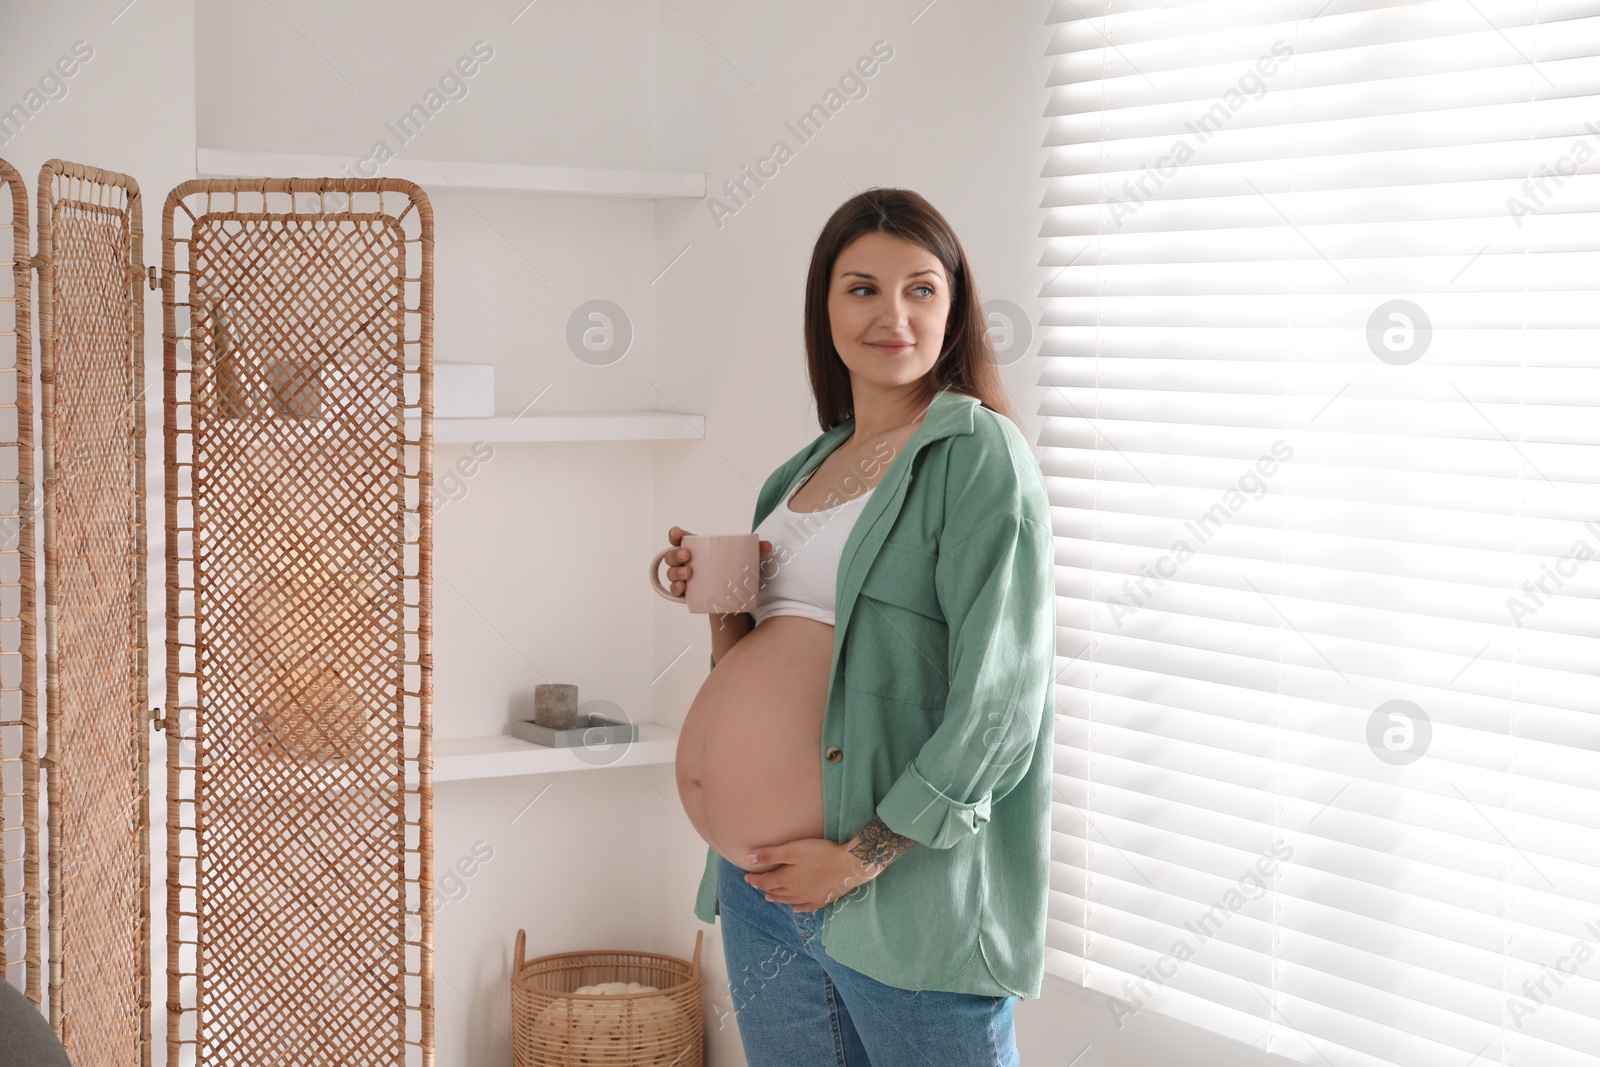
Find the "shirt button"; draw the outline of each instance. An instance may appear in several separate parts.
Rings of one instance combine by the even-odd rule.
[[[842,750],[837,747],[830,747],[825,754],[825,758],[832,763],[837,763],[842,757]]]

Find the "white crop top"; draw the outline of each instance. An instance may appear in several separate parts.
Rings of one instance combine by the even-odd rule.
[[[757,605],[751,613],[757,625],[771,615],[798,615],[833,625],[835,618],[837,576],[842,549],[872,489],[834,507],[815,512],[797,512],[791,509],[786,496],[756,529],[759,537],[772,543],[772,551],[762,560]]]

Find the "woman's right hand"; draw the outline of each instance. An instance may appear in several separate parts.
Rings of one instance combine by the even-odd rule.
[[[684,594],[687,579],[692,571],[688,564],[692,552],[687,548],[679,547],[678,552],[670,552],[666,558],[667,566],[668,591],[675,597],[680,597]],[[681,546],[683,537],[692,533],[674,525],[669,532],[668,539],[671,546]]]
[[[692,575],[692,568],[689,564],[691,559],[691,550],[681,546],[683,537],[693,534],[674,525],[670,530],[668,536],[669,544],[678,548],[677,552],[671,552],[666,556],[667,567],[668,591],[675,597],[683,595],[686,587],[686,580]],[[773,550],[772,542],[765,540],[759,540],[758,556],[763,559]]]

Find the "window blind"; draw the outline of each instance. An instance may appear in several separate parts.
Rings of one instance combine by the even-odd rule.
[[[1594,1065],[1600,1042],[1600,450],[1600,1],[1225,0],[1168,6],[1143,0],[1058,0],[1050,14],[1043,428],[1038,448],[1055,510],[1061,638],[1049,970],[1104,995],[1118,1028],[1158,1011],[1297,1062],[1357,1065]]]

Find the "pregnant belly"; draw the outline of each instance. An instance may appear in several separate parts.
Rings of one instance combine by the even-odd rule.
[[[769,616],[720,658],[702,685],[684,721],[677,748],[675,769],[679,795],[688,817],[704,840],[723,857],[747,871],[770,871],[776,864],[749,865],[743,858],[750,849],[824,836],[820,744],[833,651],[834,626],[802,616]]]

